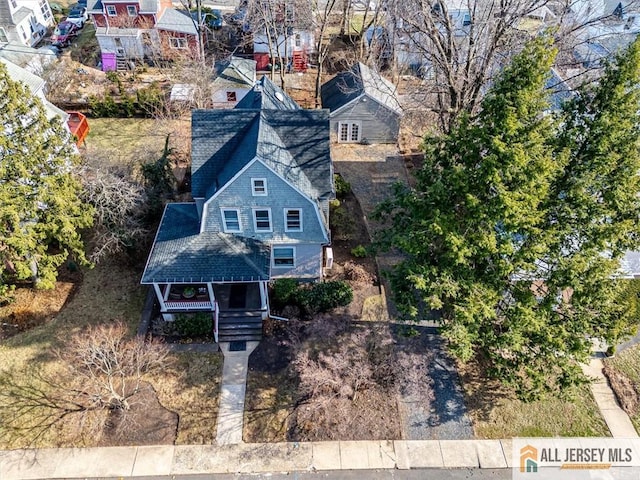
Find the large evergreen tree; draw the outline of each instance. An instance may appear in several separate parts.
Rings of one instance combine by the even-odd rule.
[[[472,118],[462,114],[448,134],[424,139],[425,163],[417,174],[415,188],[396,186],[393,197],[379,207],[379,217],[392,220],[379,239],[382,247],[400,249],[406,257],[390,274],[394,296],[402,313],[417,319],[428,309],[440,310],[443,330],[454,354],[465,361],[478,356],[487,361],[490,372],[515,387],[522,397],[536,396],[547,390],[558,390],[583,380],[578,364],[588,356],[592,337],[613,341],[626,330],[623,310],[616,302],[619,284],[613,279],[624,251],[638,246],[639,185],[640,157],[638,147],[638,93],[640,56],[637,42],[607,70],[598,85],[568,104],[560,118],[547,114],[545,82],[555,55],[549,39],[542,37],[529,44],[500,75],[482,102],[480,113]]]
[[[79,159],[73,148],[69,134],[64,128],[59,118],[48,119],[42,102],[21,83],[10,78],[4,65],[0,64],[0,266],[0,299],[10,283],[15,281],[32,280],[37,287],[52,288],[57,276],[57,268],[71,255],[81,262],[86,262],[79,230],[92,224],[92,209],[79,200],[80,185],[72,172]]]

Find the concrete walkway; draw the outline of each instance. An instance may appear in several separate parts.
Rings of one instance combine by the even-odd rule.
[[[620,406],[614,393],[610,386],[608,381],[603,372],[602,356],[598,356],[591,359],[589,364],[582,364],[583,372],[589,377],[594,379],[590,386],[593,396],[608,427],[613,438],[638,438],[638,434],[627,414]]]
[[[151,477],[192,474],[281,472],[339,470],[433,468],[486,468],[497,469],[511,467],[512,446],[511,440],[477,440],[445,441],[428,440],[424,441],[365,441],[253,444],[190,446],[157,446],[24,450],[0,451],[0,479],[20,480],[101,477]]]
[[[240,351],[230,351],[230,342],[222,342],[218,345],[224,356],[217,426],[217,444],[222,445],[242,444],[244,409],[248,363],[249,356],[257,346],[259,342],[246,342],[246,350]]]

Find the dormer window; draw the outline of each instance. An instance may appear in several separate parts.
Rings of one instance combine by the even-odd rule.
[[[229,233],[236,233],[241,232],[240,215],[238,209],[223,208],[222,210],[221,208],[223,220],[223,228],[224,232]]]
[[[267,196],[267,188],[266,179],[262,178],[252,178],[252,192],[253,196]]]

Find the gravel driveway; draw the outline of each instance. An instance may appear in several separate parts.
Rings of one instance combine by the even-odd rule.
[[[418,326],[413,327],[419,335],[407,338],[397,333],[403,328],[398,323],[392,327],[398,347],[411,351],[426,352],[431,357],[426,382],[430,383],[434,398],[429,404],[417,396],[405,395],[399,400],[403,414],[405,439],[415,440],[428,439],[464,439],[473,438],[473,431],[464,402],[464,397],[457,372],[453,361],[445,351],[443,340],[434,327]],[[335,171],[343,176],[350,184],[355,195],[358,199],[367,218],[374,208],[390,194],[392,185],[398,181],[408,183],[408,174],[403,160],[398,154],[394,146],[384,145],[333,145],[332,150]],[[377,257],[379,268],[384,270],[400,261],[402,257],[389,253]],[[367,219],[370,234],[374,232],[380,227]],[[396,313],[392,303],[387,299],[391,316]]]

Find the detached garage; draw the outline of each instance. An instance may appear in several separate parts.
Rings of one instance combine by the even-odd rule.
[[[393,143],[397,142],[402,111],[396,95],[396,86],[362,63],[357,63],[349,70],[339,74],[331,80],[322,85],[321,90],[322,107],[330,110],[330,124],[332,140],[341,143]]]

